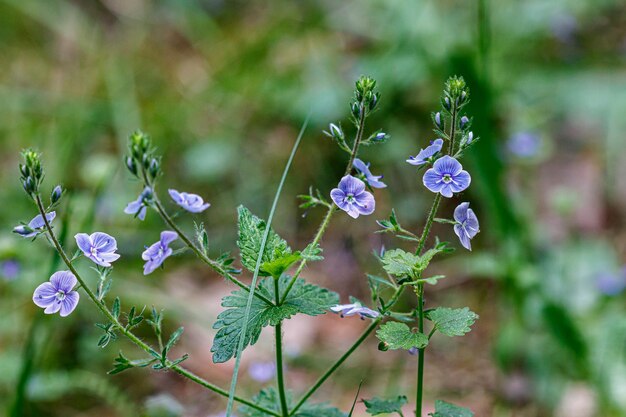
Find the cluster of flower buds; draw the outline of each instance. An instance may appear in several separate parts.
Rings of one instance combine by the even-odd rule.
[[[355,99],[351,104],[351,113],[355,120],[359,120],[374,110],[379,103],[380,99],[380,93],[375,91],[376,81],[372,78],[365,76],[361,76],[356,82],[355,95]]]
[[[133,132],[129,139],[129,144],[130,156],[126,157],[125,162],[128,169],[132,174],[151,183],[157,178],[160,173],[160,159],[155,156],[150,137],[146,134],[140,131]]]
[[[40,154],[32,150],[25,150],[22,155],[24,159],[24,164],[20,164],[19,166],[21,177],[20,177],[23,187],[27,194],[33,197],[39,192],[39,188],[43,180],[44,174],[40,159]]]
[[[458,110],[469,102],[469,89],[462,77],[453,76],[448,79],[445,85],[444,92],[442,99],[442,106],[446,111],[450,112],[454,107]]]

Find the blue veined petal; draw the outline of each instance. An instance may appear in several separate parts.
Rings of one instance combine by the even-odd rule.
[[[462,171],[462,166],[456,159],[449,156],[450,155],[446,155],[436,160],[433,166],[436,172],[442,175],[446,174],[451,176],[455,176]]]
[[[359,213],[363,215],[368,215],[372,214],[375,210],[375,200],[373,195],[369,192],[366,191],[356,196],[355,197],[355,205]]]
[[[462,170],[451,178],[454,180],[450,183],[452,190],[456,193],[460,192],[468,188],[471,182],[471,175],[466,171]]]
[[[117,248],[117,244],[115,238],[105,233],[101,232],[94,232],[90,237],[92,242],[92,246],[96,248],[100,252],[114,252]]]
[[[33,301],[38,307],[45,308],[49,307],[56,299],[57,290],[53,284],[49,282],[46,282],[39,285],[35,290],[32,297]]]
[[[59,311],[61,308],[62,303],[58,300],[55,297],[55,301],[48,306],[44,311],[45,314],[53,314],[59,312]]]
[[[64,299],[62,301],[61,299],[60,314],[61,317],[65,317],[72,313],[76,307],[79,301],[79,293],[75,291],[66,294]]]
[[[82,252],[86,255],[90,253],[91,251],[92,243],[90,238],[88,234],[84,233],[79,233],[75,235],[75,238],[77,245]]]
[[[467,212],[469,208],[469,202],[464,202],[460,204],[455,208],[453,217],[457,222],[462,223],[467,219]]]
[[[452,187],[452,183],[444,183],[440,191],[440,194],[445,197],[448,198],[452,198],[454,194],[453,191]]]
[[[331,198],[333,201],[340,209],[345,210],[347,209],[347,204],[345,201],[346,194],[339,188],[335,188],[333,189],[332,189],[330,194]]]
[[[438,173],[436,171],[434,168],[429,168],[426,172],[423,177],[423,184],[431,191],[436,193],[440,192],[444,185],[445,185],[442,180],[442,176]]]
[[[454,231],[455,233],[458,237],[462,245],[467,249],[471,251],[471,244],[469,236],[468,236],[463,228],[460,224],[455,224],[454,227]]]
[[[369,164],[367,164],[361,160],[357,158],[356,157],[353,163],[353,167],[363,174],[367,177],[367,176],[371,175],[369,168]]]
[[[50,278],[50,282],[54,287],[58,291],[63,291],[64,293],[68,293],[73,290],[77,283],[77,279],[71,271],[58,271],[53,274]]]
[[[44,227],[45,227],[45,223],[41,214],[40,214],[36,216],[29,222],[28,226],[32,229],[40,229]],[[54,220],[56,216],[56,211],[52,211],[46,214],[46,218],[48,221],[48,223],[50,223]]]
[[[338,188],[342,190],[345,194],[357,195],[361,193],[365,190],[365,183],[359,179],[350,175],[345,175],[341,180],[338,186]]]
[[[176,232],[170,231],[162,231],[160,235],[160,241],[162,245],[166,246],[178,238],[178,234]]]

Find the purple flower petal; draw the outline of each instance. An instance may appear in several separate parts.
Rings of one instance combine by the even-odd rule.
[[[56,295],[57,291],[53,284],[46,282],[39,285],[35,290],[33,294],[33,302],[38,306],[42,308],[46,308],[56,301]]]
[[[423,177],[423,184],[431,191],[437,193],[441,191],[445,184],[443,183],[441,175],[436,172],[434,168],[429,168],[426,172]]]
[[[53,274],[50,278],[50,282],[57,291],[62,291],[68,293],[73,290],[77,283],[77,279],[71,271],[58,271]]]
[[[337,188],[333,189],[330,194],[332,199],[339,208],[343,210],[349,215],[354,218],[358,218],[359,215],[370,215],[375,209],[375,201],[373,195],[365,190],[365,183],[357,178],[347,175],[342,178]]]
[[[454,176],[461,172],[462,166],[456,159],[449,156],[448,154],[437,160],[433,165],[434,170],[438,173],[442,175],[448,174],[449,175]]]
[[[60,301],[55,298],[54,302],[49,305],[49,306],[45,308],[44,313],[47,314],[53,314],[59,312],[61,308],[62,304]]]
[[[440,138],[438,138],[425,148],[420,150],[420,152],[414,157],[410,157],[405,161],[412,165],[419,166],[427,163],[429,159],[439,152],[440,152],[443,146],[444,141]]]
[[[465,202],[458,205],[455,209],[454,214],[454,218],[457,223],[454,226],[454,233],[458,236],[461,243],[466,249],[471,250],[471,245],[470,241],[479,231],[479,224],[478,219],[473,210],[469,206],[469,202]]]
[[[77,245],[81,251],[85,254],[89,254],[91,251],[91,240],[88,234],[84,233],[79,233],[75,235],[75,238]]]
[[[355,202],[358,207],[359,214],[367,215],[372,214],[375,210],[375,200],[373,195],[369,192],[364,192],[354,197]]]
[[[28,225],[31,229],[41,229],[45,227],[45,223],[41,214],[39,214],[30,221]],[[48,221],[48,223],[50,223],[54,220],[56,216],[56,213],[57,212],[53,211],[46,214],[46,218]]]
[[[72,313],[76,307],[79,301],[79,292],[73,291],[67,294],[66,294],[65,298],[61,301],[60,314],[61,317],[65,317]]]
[[[117,250],[116,240],[111,236],[105,233],[99,232],[95,232],[89,237],[91,238],[93,247],[99,251],[106,252],[111,252]]]
[[[470,239],[466,232],[460,224],[455,224],[453,228],[455,233],[458,237],[462,245],[467,249],[471,251],[471,246]]]
[[[174,202],[186,210],[190,212],[197,213],[201,212],[207,209],[211,205],[207,203],[205,204],[203,199],[199,195],[183,192],[179,192],[173,189],[169,189],[168,191],[170,195]]]
[[[162,231],[160,235],[160,240],[161,244],[166,246],[178,238],[178,234],[176,232],[170,231]]]
[[[88,235],[84,233],[79,233],[75,235],[76,242],[79,248],[87,258],[99,265],[106,267],[110,267],[112,262],[120,258],[119,254],[114,253],[117,249],[117,244],[115,238],[105,233],[100,232],[96,232],[91,235]]]
[[[345,175],[341,180],[338,186],[346,195],[350,194],[357,195],[365,191],[365,186],[364,182],[350,175]]]
[[[348,206],[348,204],[345,200],[346,195],[343,191],[338,188],[333,188],[335,189],[332,189],[330,194],[333,201],[339,208],[343,210],[347,210]]]
[[[369,168],[370,163],[366,163],[361,160],[356,158],[353,163],[353,167],[363,175],[364,175],[367,182],[371,187],[376,188],[385,188],[386,184],[379,180],[384,176],[376,176],[372,174]]]
[[[467,171],[461,170],[459,173],[453,176],[453,180],[450,184],[452,191],[456,193],[460,192],[468,188],[471,182],[471,177]]]

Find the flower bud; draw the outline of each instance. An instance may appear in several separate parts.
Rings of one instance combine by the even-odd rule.
[[[434,121],[437,127],[437,128],[442,129],[443,127],[441,121],[441,114],[442,113],[438,112],[434,115]]]
[[[128,169],[133,175],[137,175],[137,167],[134,158],[133,158],[129,156],[128,158],[127,156],[125,161]]]
[[[158,160],[153,158],[150,163],[148,170],[149,173],[152,179],[156,178],[159,172],[160,168],[160,164],[159,164]]]
[[[462,116],[460,120],[460,128],[463,129],[466,127],[469,122],[469,118],[466,116]]]
[[[13,233],[15,233],[21,236],[27,236],[33,233],[34,231],[33,229],[25,225],[21,225],[19,226],[18,226],[13,229]]]
[[[449,98],[447,97],[445,97],[444,100],[444,106],[446,110],[450,110],[451,108],[451,103]]]
[[[474,138],[473,136],[474,136],[472,131],[471,130],[468,134],[466,139],[465,144],[468,145],[472,142]]]
[[[36,192],[36,185],[32,177],[28,176],[23,182],[23,186],[25,191],[29,194],[32,194]]]
[[[25,165],[21,164],[19,166],[20,172],[23,177],[27,177],[29,174],[28,168]]]
[[[338,139],[343,139],[344,135],[342,129],[333,123],[329,123],[329,130],[332,137]]]
[[[384,132],[379,132],[374,136],[373,141],[382,141],[388,139],[389,136]]]
[[[54,204],[60,200],[63,191],[61,186],[59,185],[57,185],[52,191],[50,199],[52,204]]]
[[[354,118],[359,119],[361,116],[361,107],[359,103],[357,102],[353,102],[351,106],[351,111]]]

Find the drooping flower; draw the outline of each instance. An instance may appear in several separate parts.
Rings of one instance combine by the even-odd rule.
[[[383,178],[383,175],[377,176],[373,175],[369,169],[370,163],[366,163],[359,159],[355,158],[353,165],[355,169],[365,177],[366,181],[371,187],[376,188],[385,188],[386,184],[379,180]]]
[[[146,261],[144,268],[144,275],[150,274],[164,262],[166,258],[172,255],[173,251],[169,246],[169,244],[178,238],[178,233],[171,231],[163,231],[160,236],[160,240],[149,247],[142,253],[142,259]]]
[[[275,376],[276,366],[274,362],[253,362],[248,369],[248,373],[252,379],[256,381],[261,383],[266,382],[270,380]]]
[[[149,202],[152,197],[152,189],[146,186],[142,192],[136,200],[129,203],[124,210],[124,213],[129,214],[133,214],[138,218],[143,221],[145,218],[147,209]]]
[[[21,225],[14,228],[13,232],[25,238],[29,238],[35,236],[42,231],[45,226],[45,223],[41,214],[40,214],[35,217],[26,225]],[[55,218],[56,216],[56,211],[52,211],[46,214],[46,218],[50,224]]]
[[[357,218],[361,215],[368,215],[373,213],[375,209],[375,203],[374,196],[369,192],[365,190],[365,183],[359,179],[347,174],[340,181],[337,188],[332,189],[330,194],[332,199],[338,207],[344,211],[353,218]]]
[[[205,204],[203,199],[199,195],[183,192],[179,192],[173,189],[169,189],[168,191],[170,195],[174,202],[186,210],[190,212],[197,213],[201,212],[207,209],[211,205],[208,203]]]
[[[441,151],[444,141],[440,138],[432,141],[430,145],[425,148],[421,149],[417,155],[406,160],[409,164],[417,166],[423,165],[429,162],[430,159],[439,152]]]
[[[468,172],[462,169],[462,165],[455,159],[447,155],[438,159],[429,170],[427,170],[423,177],[423,183],[431,192],[440,193],[443,197],[451,198],[454,194],[464,190],[471,184],[471,178]]]
[[[50,314],[59,312],[61,317],[67,317],[76,307],[79,300],[79,293],[73,289],[77,283],[77,279],[71,271],[60,271],[54,273],[50,278],[49,282],[45,282],[36,288],[33,295],[33,302],[38,306],[45,309],[43,313]]]
[[[335,305],[330,308],[334,313],[339,313],[342,318],[352,316],[358,314],[362,319],[367,318],[375,318],[379,316],[379,312],[363,306],[359,303],[353,303],[351,304]]]
[[[110,267],[112,262],[120,258],[120,255],[115,253],[117,249],[117,244],[115,238],[105,233],[100,232],[96,232],[90,235],[83,233],[79,233],[75,235],[75,239],[79,248],[85,256],[97,264],[106,267]]]
[[[454,212],[454,218],[456,222],[453,227],[456,235],[458,236],[461,243],[465,248],[471,251],[471,244],[470,240],[475,237],[479,230],[479,223],[477,217],[470,207],[468,202],[464,202],[457,206]]]

